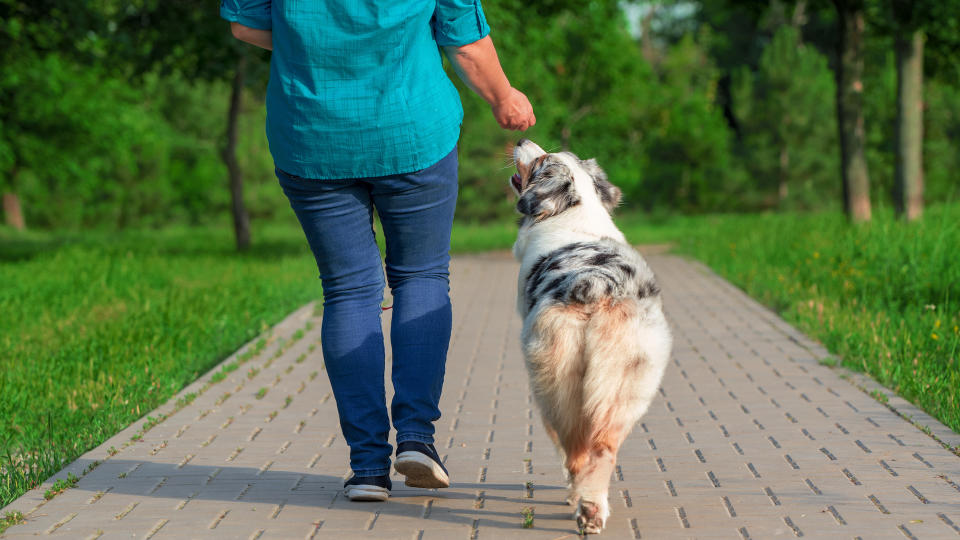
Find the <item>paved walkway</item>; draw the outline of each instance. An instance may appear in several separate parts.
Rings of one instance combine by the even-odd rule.
[[[430,491],[398,487],[387,503],[350,503],[340,492],[347,470],[347,449],[339,433],[335,408],[318,354],[319,321],[310,305],[298,311],[274,329],[268,345],[220,382],[209,385],[209,373],[185,392],[204,391],[195,400],[124,448],[142,421],[81,458],[66,470],[79,474],[94,460],[104,461],[63,494],[43,503],[43,488],[29,492],[5,510],[22,510],[28,521],[6,531],[9,538],[44,535],[74,538],[258,538],[547,539],[576,537],[558,461],[532,409],[518,343],[519,320],[513,309],[517,266],[503,254],[458,258],[453,263],[454,331],[436,440],[454,479],[450,490]],[[824,351],[764,308],[699,265],[666,254],[648,257],[662,284],[668,314],[675,331],[675,354],[657,401],[623,447],[611,488],[612,513],[605,538],[957,538],[960,534],[960,459],[884,406],[816,362]],[[533,528],[520,528],[527,508],[533,511]],[[153,414],[170,413],[173,402]],[[110,446],[121,450],[108,459]]]

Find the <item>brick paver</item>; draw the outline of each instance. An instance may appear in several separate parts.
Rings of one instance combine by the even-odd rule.
[[[456,258],[453,263],[454,328],[436,442],[454,480],[450,490],[412,490],[399,483],[387,503],[352,503],[342,496],[342,482],[347,473],[347,447],[340,436],[335,407],[319,356],[319,319],[308,305],[273,329],[268,347],[144,435],[142,441],[122,447],[142,425],[142,421],[82,457],[55,478],[83,471],[94,460],[103,461],[73,488],[45,503],[42,488],[29,492],[4,510],[22,510],[28,522],[8,529],[5,537],[54,536],[73,538],[400,538],[404,539],[497,538],[576,538],[559,462],[533,410],[518,341],[520,322],[513,308],[517,266],[505,254]],[[604,536],[611,538],[957,538],[960,534],[960,459],[881,404],[816,362],[826,351],[702,266],[670,255],[650,255],[648,259],[660,279],[675,338],[674,357],[658,399],[622,448],[611,488],[612,515]],[[533,511],[533,528],[521,528],[525,508]],[[209,373],[183,393],[200,391],[211,377]],[[173,411],[173,401],[154,414]],[[108,458],[111,445],[121,450]]]

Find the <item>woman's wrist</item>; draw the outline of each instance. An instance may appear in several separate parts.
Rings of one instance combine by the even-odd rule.
[[[490,97],[486,100],[490,106],[495,108],[504,104],[509,100],[514,90],[514,89],[504,75],[504,79],[502,83],[497,85],[493,88],[491,88]]]

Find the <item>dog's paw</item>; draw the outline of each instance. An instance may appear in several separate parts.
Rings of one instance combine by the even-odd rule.
[[[579,497],[576,493],[571,490],[565,499],[565,503],[569,506],[576,506],[579,501]]]
[[[581,534],[599,534],[602,530],[604,526],[604,518],[599,504],[587,501],[580,500],[577,509],[575,516]]]

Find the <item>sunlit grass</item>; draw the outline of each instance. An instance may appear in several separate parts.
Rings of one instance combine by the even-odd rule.
[[[252,250],[243,254],[235,253],[229,228],[184,228],[120,233],[50,234],[0,232],[0,383],[0,507],[41,482],[75,458],[149,412],[243,344],[305,302],[319,298],[321,291],[314,262],[296,225],[259,227]]]
[[[955,431],[960,431],[960,244],[960,204],[931,207],[922,221],[909,224],[896,221],[890,212],[879,211],[871,223],[852,226],[839,213],[676,218],[654,227],[639,220],[626,231],[634,238],[658,229],[673,238],[676,251],[694,256],[815,338],[841,358],[844,366],[865,372],[941,420]]]

